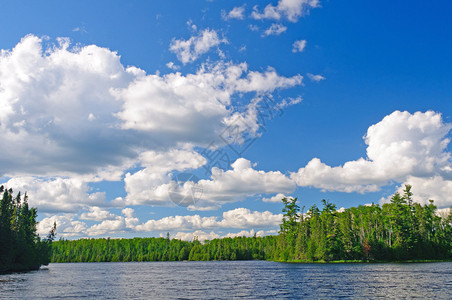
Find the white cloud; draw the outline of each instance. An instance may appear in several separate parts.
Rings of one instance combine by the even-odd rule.
[[[451,213],[452,212],[452,208],[448,207],[450,208],[446,208],[438,209],[437,211],[437,215],[444,219],[447,219]]]
[[[134,155],[127,143],[125,136],[118,136],[118,132],[114,127],[117,122],[112,113],[120,110],[121,102],[116,100],[110,92],[110,88],[125,88],[138,72],[135,68],[124,69],[117,54],[106,49],[92,45],[69,50],[67,39],[59,39],[59,45],[43,49],[42,40],[34,36],[30,35],[25,37],[10,51],[2,50],[0,56],[0,104],[2,111],[0,118],[0,134],[3,139],[3,145],[0,150],[0,162],[2,175],[36,174],[43,175],[63,175],[73,173],[81,173],[98,172],[102,169],[125,164],[128,157]]]
[[[294,105],[295,105],[303,101],[302,97],[299,96],[295,98],[289,98],[285,99],[279,104],[279,108],[283,109],[284,108]]]
[[[297,22],[299,18],[309,12],[310,8],[315,8],[319,6],[319,0],[279,0],[276,6],[269,4],[265,7],[263,12],[259,12],[257,5],[254,7],[252,12],[251,17],[255,19],[268,19],[279,20],[283,18],[288,18],[286,19],[292,22]]]
[[[113,219],[109,219],[105,220],[98,224],[96,224],[86,229],[84,233],[93,236],[122,233],[129,231],[134,231],[136,226],[139,224],[139,219],[134,216],[134,210],[131,208],[126,208],[121,211],[124,216],[117,216]]]
[[[37,226],[37,233],[42,237],[46,236],[52,228],[55,221],[57,225],[57,235],[63,237],[70,237],[83,236],[88,226],[83,222],[74,220],[74,215],[62,215],[56,216],[57,215],[42,219]]]
[[[253,228],[249,231],[243,230],[237,233],[229,233],[223,236],[223,237],[228,238],[228,237],[232,238],[237,237],[253,237],[255,234],[257,237],[261,237],[269,235],[273,235],[277,234],[277,230],[271,230],[267,231],[261,230],[256,232]]]
[[[190,150],[176,150],[175,149],[165,152],[148,151],[141,155],[141,163],[145,168],[132,174],[127,173],[124,180],[125,184],[125,189],[127,193],[126,202],[134,205],[138,204],[167,205],[171,204],[170,192],[176,193],[178,186],[176,182],[171,182],[168,173],[171,171],[184,171],[190,169],[196,169],[204,165],[207,161],[199,154]]]
[[[205,29],[196,36],[191,37],[187,40],[183,40],[173,39],[170,45],[169,50],[177,55],[178,59],[184,64],[195,61],[199,56],[206,53],[213,47],[215,47],[222,43],[227,43],[226,39],[220,39],[217,32],[215,30]]]
[[[259,27],[256,25],[250,24],[249,27],[250,30],[255,32],[259,31]]]
[[[94,207],[89,207],[89,212],[85,212],[80,215],[79,219],[82,220],[92,220],[97,221],[112,220],[116,219],[117,216],[111,213],[110,212],[99,207],[93,206]]]
[[[117,218],[119,219],[111,220],[106,220],[98,224],[92,226],[86,230],[86,234],[90,235],[91,236],[95,236],[109,234],[113,233],[115,234],[119,233],[123,233],[128,230],[127,229],[126,225],[125,220],[124,218]]]
[[[221,217],[212,216],[206,217],[202,217],[198,215],[172,216],[154,220],[149,220],[142,223],[135,217],[133,208],[126,208],[121,211],[122,215],[115,215],[108,211],[103,211],[99,209],[91,209],[90,212],[84,213],[77,218],[75,214],[71,214],[57,215],[45,218],[38,224],[38,233],[46,236],[55,221],[57,224],[57,235],[65,237],[74,237],[112,235],[122,234],[128,232],[136,233],[179,232],[173,237],[188,240],[193,239],[193,235],[197,236],[200,240],[216,238],[221,236],[215,231],[225,229],[253,229],[249,234],[254,235],[254,229],[261,229],[257,232],[257,236],[275,233],[275,229],[282,220],[282,214],[273,214],[268,211],[261,212],[257,211],[251,211],[245,208],[239,208],[224,212]],[[80,220],[102,221],[90,226]],[[210,234],[200,232],[209,230]]]
[[[326,79],[324,76],[318,74],[316,75],[309,73],[307,75],[310,80],[314,82],[319,82]]]
[[[226,78],[222,79],[228,84],[230,89],[240,92],[272,92],[276,89],[292,87],[292,86],[301,85],[303,77],[300,75],[296,75],[292,77],[285,77],[278,75],[275,69],[269,67],[265,72],[248,71],[245,79],[242,75],[247,71],[247,65],[243,63],[242,64],[229,66],[226,71]]]
[[[140,160],[142,165],[147,167],[154,173],[167,173],[174,170],[181,171],[189,169],[196,169],[202,166],[206,163],[206,159],[202,156],[196,152],[190,149],[172,149],[168,151],[149,151],[143,152],[140,156]]]
[[[215,239],[220,238],[220,235],[212,231],[209,233],[199,230],[192,232],[178,232],[170,237],[173,238],[188,241],[192,241],[196,239],[197,240],[203,242],[207,240],[211,240]],[[162,238],[165,235],[161,234]]]
[[[175,63],[171,61],[166,64],[166,65],[169,69],[174,70],[178,70],[180,67],[174,64]]]
[[[179,187],[178,183],[170,180],[169,171],[185,171],[191,169],[197,169],[206,163],[206,159],[199,154],[191,150],[186,150],[182,149],[178,150],[173,149],[169,151],[163,152],[150,151],[142,153],[140,157],[141,163],[145,168],[132,174],[128,172],[124,178],[125,188],[127,193],[126,202],[132,205],[140,204],[161,205],[166,206],[171,204],[171,200],[176,203],[181,204],[174,198],[178,195],[177,191]],[[192,181],[185,184],[187,190],[189,185],[193,185]]]
[[[292,46],[293,46],[292,51],[294,53],[301,52],[305,49],[306,45],[306,40],[298,40],[294,42]]]
[[[93,45],[70,48],[68,39],[58,39],[58,45],[48,44],[36,36],[30,35],[25,37],[11,50],[2,50],[0,54],[0,104],[2,111],[0,118],[0,133],[3,142],[0,151],[0,176],[9,177],[28,175],[51,177],[64,177],[83,176],[84,181],[121,180],[124,170],[134,166],[142,152],[178,149],[181,144],[189,143],[193,146],[205,146],[218,137],[225,127],[224,120],[236,113],[231,104],[231,98],[238,94],[247,93],[271,92],[279,88],[287,88],[301,83],[302,76],[285,77],[278,75],[272,68],[264,72],[248,71],[246,64],[230,64],[205,65],[195,74],[174,73],[165,75],[147,75],[144,71],[134,67],[123,67],[118,53]]]
[[[345,212],[346,211],[345,207],[342,207],[336,210],[336,211],[340,213]]]
[[[174,235],[171,235],[171,238],[179,239],[181,240],[192,241],[196,239],[202,242],[207,240],[211,240],[221,238],[247,237],[252,237],[255,235],[258,237],[262,237],[264,236],[277,234],[277,230],[267,230],[269,231],[262,230],[256,231],[252,229],[248,231],[247,230],[243,230],[239,232],[233,233],[229,233],[222,235],[216,233],[212,231],[208,233],[201,230],[197,230],[193,232],[178,232]],[[165,236],[164,234],[161,234],[161,238]]]
[[[273,23],[270,27],[265,30],[262,36],[279,35],[283,33],[287,30],[287,27],[281,24]]]
[[[23,193],[28,192],[30,205],[34,207],[38,207],[40,212],[75,212],[87,206],[105,206],[105,192],[91,192],[87,182],[77,178],[52,178],[48,179],[44,178],[28,177],[16,177],[3,184],[7,187],[12,189],[17,192],[21,191]]]
[[[331,167],[323,163],[317,158],[312,159],[304,168],[300,168],[298,172],[292,174],[291,178],[295,180],[299,186],[312,186],[330,191],[361,192],[377,191],[379,187],[387,184],[391,181],[404,182],[410,176],[414,177],[427,178],[438,175],[450,179],[451,173],[450,153],[446,151],[449,140],[447,136],[452,126],[442,121],[441,114],[431,111],[413,113],[395,111],[380,122],[369,127],[365,140],[367,146],[367,158],[361,158],[357,160],[346,162],[343,166]]]
[[[149,220],[146,222],[137,226],[136,229],[138,231],[160,231],[183,230],[206,229],[212,229],[218,226],[216,217],[201,217],[198,215],[191,216],[187,215],[185,216],[173,216],[167,217],[157,220]]]
[[[169,74],[162,77],[155,75],[150,75],[138,80],[125,89],[115,91],[117,96],[125,101],[122,111],[116,115],[124,121],[122,129],[133,129],[152,133],[155,138],[162,137],[181,142],[189,142],[204,146],[216,139],[224,128],[224,120],[235,113],[228,108],[231,103],[231,98],[235,93],[262,92],[272,92],[276,89],[286,88],[301,84],[303,76],[299,75],[291,77],[285,77],[278,75],[274,69],[269,68],[264,72],[248,71],[246,63],[236,65],[230,64],[219,64],[211,67],[207,66],[202,67],[197,74],[191,74],[184,76],[179,73]]]
[[[406,184],[408,184],[412,186],[411,192],[413,193],[413,201],[423,204],[429,204],[429,199],[434,200],[435,205],[440,208],[447,208],[452,206],[452,180],[445,179],[438,175],[433,176],[425,178],[410,176],[406,179],[404,183],[399,186],[397,190],[402,195]],[[389,202],[390,197],[386,199],[382,199],[381,203]]]
[[[54,45],[30,34],[25,37],[11,50],[2,50],[0,57],[0,103],[2,110],[0,117],[0,133],[3,139],[0,151],[1,176],[12,179],[5,183],[16,190],[29,193],[31,205],[37,207],[40,212],[63,212],[80,213],[78,217],[67,215],[43,219],[41,227],[57,219],[61,236],[100,235],[105,233],[134,231],[139,224],[129,207],[122,211],[123,215],[117,217],[105,208],[114,206],[121,207],[131,204],[168,204],[168,195],[190,193],[200,182],[187,182],[182,186],[171,179],[170,172],[195,169],[205,164],[205,159],[193,150],[207,145],[219,137],[233,117],[240,116],[231,104],[234,96],[242,96],[247,93],[267,93],[301,84],[303,76],[283,77],[270,67],[264,72],[249,71],[246,64],[221,63],[214,65],[203,65],[196,74],[173,73],[165,75],[148,75],[139,68],[122,66],[118,53],[93,45],[70,48],[68,39],[59,39],[59,45]],[[233,201],[262,192],[275,193],[294,189],[294,182],[279,172],[255,171],[243,161],[237,161],[231,171],[216,170],[215,178],[205,181],[209,199],[199,209],[218,207],[219,203]],[[94,191],[89,187],[90,182],[107,180],[122,181],[125,170],[133,168],[142,169],[125,175],[127,197],[107,202],[104,193]],[[240,178],[252,184],[258,183],[263,190],[256,187],[234,193],[233,189],[239,186]],[[102,221],[90,227],[80,220]],[[250,122],[258,122],[246,112],[242,115]],[[193,46],[198,52],[206,48]],[[218,196],[214,195],[216,189],[223,193]],[[241,175],[237,169],[246,166]]]
[[[180,230],[184,231],[195,230],[207,230],[223,228],[238,228],[242,229],[249,228],[269,228],[278,226],[282,219],[282,214],[273,214],[268,211],[261,212],[255,211],[251,212],[249,209],[243,208],[239,208],[224,212],[220,221],[217,217],[200,217],[199,215],[171,216],[156,220],[149,220],[142,224],[136,226],[134,230],[143,232],[156,231],[167,231]]]
[[[278,171],[259,171],[252,168],[250,161],[239,157],[232,165],[232,170],[225,171],[215,167],[212,170],[211,180],[200,180],[196,183],[185,184],[175,189],[174,185],[166,185],[162,186],[170,191],[174,191],[183,197],[191,197],[193,188],[202,191],[202,196],[194,203],[187,207],[194,210],[206,208],[212,209],[217,208],[223,204],[242,200],[248,197],[255,196],[261,194],[268,194],[286,192],[293,192],[295,188],[295,182]]]
[[[279,193],[274,196],[269,198],[263,198],[262,201],[265,202],[281,203],[282,199],[288,197],[281,193]]]
[[[299,186],[311,186],[329,191],[354,192],[359,192],[363,193],[367,192],[371,192],[379,190],[379,186],[387,182],[387,178],[383,178],[378,181],[376,185],[375,181],[379,178],[370,177],[373,173],[364,174],[366,168],[368,172],[372,172],[372,163],[362,158],[356,161],[347,162],[343,166],[335,167],[331,167],[323,163],[318,158],[313,158],[304,168],[300,168],[297,173],[292,173],[291,178],[295,180]]]
[[[222,12],[222,17],[224,20],[235,19],[243,20],[244,18],[245,5],[242,6],[236,7],[234,7],[227,15],[225,11]]]
[[[223,213],[223,219],[219,223],[220,227],[229,228],[254,228],[271,227],[278,226],[281,222],[282,218],[282,214],[273,214],[269,211],[261,212],[256,211],[252,212],[246,208],[238,208]]]

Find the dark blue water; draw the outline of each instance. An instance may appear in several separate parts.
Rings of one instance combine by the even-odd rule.
[[[389,298],[452,299],[452,262],[441,263],[379,264],[291,264],[261,261],[236,261],[232,262],[151,262],[129,263],[90,263],[52,264],[35,272],[0,275],[0,299],[7,299],[200,299],[229,299],[233,298],[260,299],[286,298],[290,299],[349,298],[362,299]]]

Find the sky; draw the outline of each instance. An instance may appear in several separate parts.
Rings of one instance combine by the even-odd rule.
[[[165,236],[187,240],[277,234],[282,217],[282,197],[296,197],[304,212],[326,199],[338,208],[370,204],[384,204],[407,183],[413,186],[414,200],[425,205],[432,198],[440,210],[452,206],[452,165],[450,141],[452,125],[452,37],[452,3],[448,1],[332,1],[320,0],[204,1],[79,1],[2,1],[0,12],[0,184],[28,194],[30,204],[38,209],[38,232],[44,236],[56,221],[58,236],[68,239],[95,237],[115,237],[119,238]]]

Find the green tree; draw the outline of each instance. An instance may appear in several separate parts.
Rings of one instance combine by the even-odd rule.
[[[282,210],[283,214],[282,224],[280,226],[280,232],[288,243],[289,247],[294,247],[296,239],[300,207],[297,204],[297,198],[288,198],[284,197],[282,200],[284,207]]]
[[[2,195],[0,202],[0,272],[13,271],[24,271],[32,269],[37,269],[43,264],[47,264],[50,260],[51,247],[48,240],[42,241],[36,231],[37,208],[29,208],[27,195],[26,193],[22,202],[22,195],[20,192],[13,198],[13,189],[7,189],[1,186],[0,191]]]

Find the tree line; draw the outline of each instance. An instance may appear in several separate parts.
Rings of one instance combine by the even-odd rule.
[[[452,259],[452,212],[447,216],[442,217],[437,214],[437,209],[432,200],[426,206],[412,201],[411,186],[407,185],[403,194],[396,193],[388,204],[353,207],[337,211],[335,205],[323,200],[321,210],[315,204],[305,213],[299,206],[296,198],[284,198],[283,218],[278,236],[252,237],[240,237],[216,239],[202,243],[197,240],[184,241],[168,238],[98,239],[62,240],[53,243],[52,262],[95,262],[118,261],[172,261],[193,260],[197,261],[218,260],[262,260],[314,262],[319,261],[391,261],[414,260],[437,260]]]
[[[0,202],[0,273],[15,271],[24,271],[38,269],[42,265],[47,265],[50,261],[52,250],[51,243],[55,235],[56,223],[47,237],[42,241],[36,231],[36,226],[37,208],[29,208],[27,195],[25,193],[23,200],[20,191],[14,198],[12,189],[5,189],[4,186],[0,186],[0,195],[2,195]]]
[[[284,205],[284,215],[280,230],[277,253],[277,260],[320,261],[355,260],[370,261],[432,260],[452,259],[452,210],[444,218],[438,215],[437,208],[431,199],[425,206],[413,202],[412,197],[411,186],[406,184],[403,194],[395,193],[389,202],[382,206],[376,205],[354,207],[346,209],[340,212],[336,210],[336,206],[322,199],[323,207],[321,211],[315,204],[304,214],[297,203],[297,198],[283,199]]]
[[[202,243],[195,239],[194,241],[184,241],[176,239],[170,239],[169,234],[167,238],[152,238],[114,239],[106,238],[71,240],[61,240],[53,243],[53,247],[52,262],[118,262],[123,261],[127,262],[132,261],[183,261],[187,260],[194,261],[227,260],[260,260],[267,259],[269,255],[268,251],[275,248],[276,242],[276,236],[269,236],[261,238],[256,237],[252,238],[242,237],[216,239]]]

